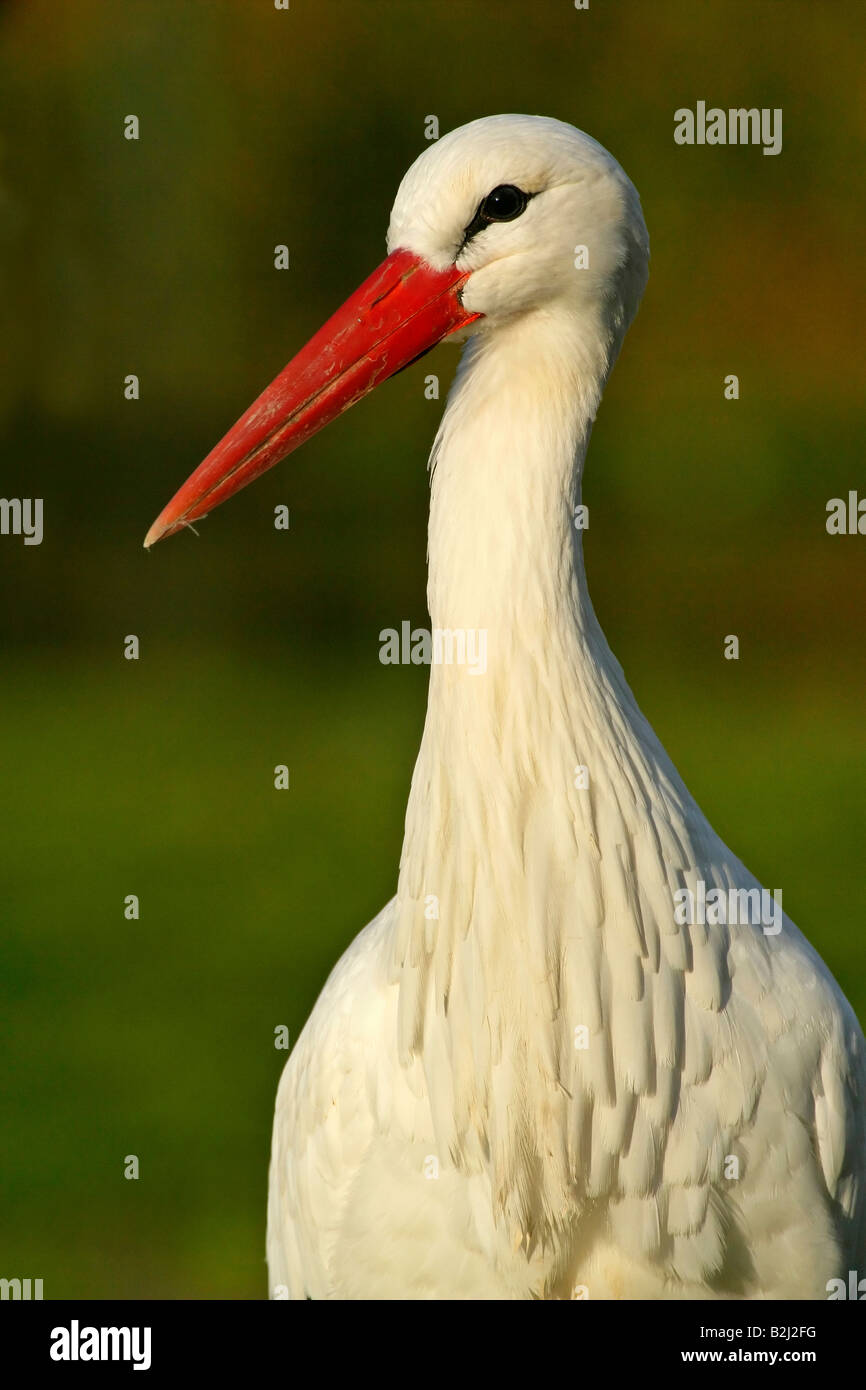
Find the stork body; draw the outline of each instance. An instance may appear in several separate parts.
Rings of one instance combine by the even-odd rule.
[[[425,729],[411,787],[397,894],[336,965],[289,1059],[278,1090],[270,1174],[268,1257],[271,1294],[299,1297],[466,1298],[826,1298],[828,1280],[866,1265],[866,1077],[863,1035],[836,981],[787,916],[757,916],[760,885],[711,829],[638,707],[592,611],[574,517],[589,436],[604,384],[645,285],[648,248],[638,197],[617,163],[586,135],[552,120],[512,116],[475,122],[438,141],[409,171],[398,194],[388,239],[392,256],[410,253],[440,276],[459,273],[460,329],[472,331],[432,453],[428,599],[433,628],[487,632],[487,672],[433,664]],[[675,905],[684,889],[740,908],[682,921]],[[575,247],[588,248],[588,266],[576,266]]]

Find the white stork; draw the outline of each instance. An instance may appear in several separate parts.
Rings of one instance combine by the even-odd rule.
[[[507,114],[470,123],[430,146],[405,175],[391,215],[387,259],[275,380],[177,494],[150,531],[146,545],[206,514],[382,381],[450,333],[470,338],[432,450],[428,603],[434,629],[487,632],[487,671],[433,664],[426,723],[409,797],[397,893],[336,964],[285,1067],[275,1106],[267,1239],[271,1295],[301,1298],[827,1298],[827,1280],[866,1269],[866,1082],[863,1033],[833,976],[787,916],[757,913],[761,886],[712,830],[638,707],[590,605],[575,514],[588,440],[601,394],[646,282],[649,244],[637,192],[614,159],[588,135],[552,119]],[[681,910],[687,889],[703,910]]]

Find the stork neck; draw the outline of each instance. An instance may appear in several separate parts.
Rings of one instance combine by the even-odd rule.
[[[487,1167],[517,1232],[553,1228],[576,1170],[561,1137],[579,1133],[580,1107],[596,1097],[611,1105],[616,1091],[603,1049],[593,1048],[584,1072],[570,1032],[577,1021],[601,1037],[603,1009],[639,999],[633,968],[645,950],[628,886],[639,879],[660,904],[669,901],[670,865],[697,863],[688,828],[700,816],[636,703],[595,619],[584,576],[580,535],[573,523],[586,447],[608,363],[548,324],[533,343],[515,332],[469,348],[436,442],[431,500],[429,603],[434,628],[486,630],[487,660],[484,672],[433,661],[426,724],[408,802],[391,965],[399,985],[398,1034],[401,1059],[423,1056],[439,1144],[469,1169]]]
[[[493,880],[510,863],[517,878],[532,877],[534,859],[544,862],[549,846],[527,841],[526,824],[536,815],[547,839],[599,854],[604,850],[595,820],[602,807],[611,850],[659,811],[658,786],[666,788],[661,806],[680,834],[686,820],[701,816],[636,701],[598,623],[589,597],[574,510],[580,501],[582,468],[595,413],[609,367],[601,332],[582,337],[567,324],[554,332],[549,322],[526,329],[469,345],[433,450],[428,599],[434,635],[427,716],[409,798],[398,892],[404,924],[396,949],[403,962],[407,939],[419,931],[431,941],[431,929],[418,915],[419,905],[447,880],[453,929],[483,933],[513,915],[515,898],[504,908]],[[483,879],[490,894],[487,917],[466,885]],[[460,663],[460,634],[466,652],[485,659]],[[436,631],[443,637],[437,660]]]
[[[583,463],[607,365],[603,357],[588,350],[574,331],[555,331],[546,316],[540,321],[523,321],[474,340],[467,349],[432,453],[428,602],[434,628],[487,631],[488,649],[495,668],[497,647],[510,662],[515,656],[514,644],[529,643],[554,621],[582,628],[591,614],[584,578],[581,533],[575,526],[575,510],[580,502]]]
[[[573,525],[586,449],[609,363],[600,332],[581,337],[569,323],[554,331],[549,319],[469,345],[434,447],[429,543],[429,604],[434,635],[427,717],[409,799],[398,893],[408,912],[462,856],[466,878],[511,861],[527,873],[525,826],[528,806],[558,807],[566,839],[580,828],[593,843],[595,806],[604,801],[616,808],[651,804],[651,790],[661,776],[677,804],[689,797],[636,702],[596,620],[586,584],[580,530]],[[574,796],[577,767],[592,777],[591,794]],[[461,912],[466,928],[478,916],[469,897],[450,908]],[[475,662],[460,662],[460,638]],[[462,824],[459,849],[455,844],[456,823]]]

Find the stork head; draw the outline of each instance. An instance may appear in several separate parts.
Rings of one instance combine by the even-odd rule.
[[[610,363],[643,293],[647,275],[648,241],[637,192],[615,160],[597,142],[569,125],[543,117],[505,115],[473,121],[432,144],[412,165],[400,185],[390,220],[387,258],[283,370],[188,479],[149,530],[146,547],[202,517],[283,458],[372,389],[446,337],[464,338],[470,332],[489,334],[523,316],[556,311],[587,324]]]
[[[440,272],[453,265],[469,277],[459,293],[465,310],[481,316],[474,331],[492,332],[504,321],[558,304],[575,312],[612,311],[631,321],[646,282],[649,246],[637,191],[613,157],[595,140],[571,126],[543,116],[505,115],[476,120],[447,134],[423,153],[409,169],[398,190],[388,232],[388,249],[407,248]]]

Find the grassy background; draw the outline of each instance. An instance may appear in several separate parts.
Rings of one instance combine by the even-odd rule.
[[[0,1018],[7,1054],[0,1117],[0,1276],[43,1277],[46,1296],[264,1297],[264,1190],[273,1095],[284,1055],[272,1047],[276,1024],[296,1035],[333,961],[394,890],[408,782],[423,720],[426,673],[377,663],[379,628],[425,621],[426,452],[441,407],[422,396],[427,371],[449,379],[457,354],[445,347],[390,384],[190,535],[144,554],[143,532],[180,481],[257,392],[381,256],[388,208],[401,173],[422,147],[424,115],[437,113],[443,129],[498,110],[544,111],[588,129],[618,156],[640,189],[653,245],[651,284],[598,418],[587,474],[587,561],[595,606],[640,702],[712,823],[808,933],[866,1018],[863,660],[866,538],[826,536],[825,502],[864,482],[862,191],[866,114],[859,96],[866,12],[860,5],[671,0],[563,3],[295,0],[286,15],[263,3],[11,3],[0,6],[0,493],[45,498],[45,542],[37,548],[0,536],[0,763],[3,793]],[[697,102],[784,108],[784,152],[674,146],[673,110]],[[291,246],[292,271],[273,270],[275,243]],[[742,399],[724,402],[721,379],[738,372]],[[722,661],[722,638],[739,634],[741,661]],[[291,531],[273,531],[273,507],[291,505]],[[291,792],[273,790],[275,763],[290,765]],[[141,400],[123,400],[125,373],[140,374]],[[127,112],[142,120],[137,144],[121,138]],[[125,634],[140,636],[141,660],[122,660]],[[141,896],[141,920],[124,920],[126,894]],[[140,1156],[140,1181],[122,1178],[127,1153]]]

